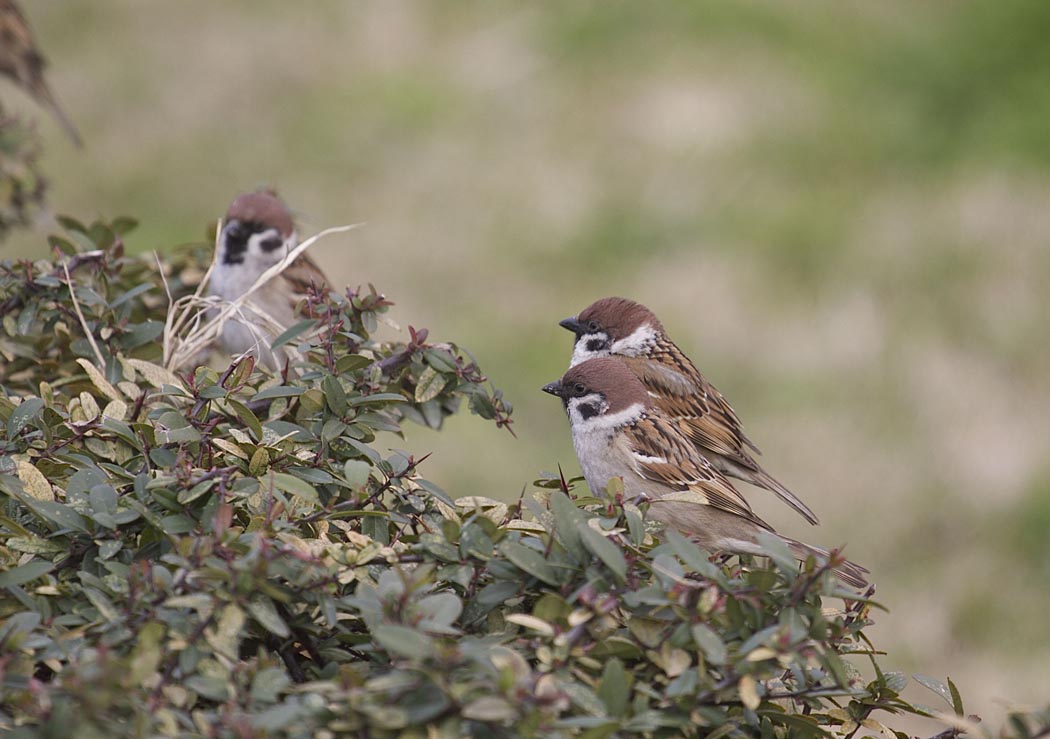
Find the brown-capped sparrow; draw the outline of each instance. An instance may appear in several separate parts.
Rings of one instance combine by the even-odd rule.
[[[236,300],[254,286],[264,272],[282,260],[299,242],[291,210],[272,191],[261,190],[238,196],[229,206],[219,235],[213,268],[208,287],[209,294],[230,301]],[[220,340],[223,349],[232,355],[250,353],[273,370],[279,368],[279,362],[270,347],[276,335],[296,322],[295,308],[311,285],[321,290],[327,283],[324,273],[304,252],[282,271],[252,293],[236,313],[223,324]]]
[[[596,301],[574,317],[561,320],[560,325],[575,333],[575,341],[570,367],[594,357],[614,356],[623,360],[653,398],[653,403],[696,447],[719,472],[773,492],[812,524],[818,524],[818,517],[798,497],[763,469],[753,455],[761,453],[744,433],[738,416],[724,397],[699,371],[693,363],[667,335],[660,320],[645,306],[626,298],[608,297]]]
[[[622,477],[625,496],[650,500],[648,518],[678,530],[711,551],[763,554],[758,537],[761,531],[778,536],[796,557],[803,560],[811,555],[826,560],[829,552],[776,534],[771,526],[758,517],[728,479],[700,452],[678,422],[666,416],[656,404],[657,400],[625,362],[615,357],[587,359],[572,366],[561,379],[545,386],[543,390],[561,398],[568,416],[577,457],[589,487],[596,492],[604,490],[611,478]],[[858,588],[865,586],[867,569],[845,560],[834,571],[845,583]]]

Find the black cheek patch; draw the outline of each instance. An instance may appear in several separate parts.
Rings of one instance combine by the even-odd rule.
[[[281,248],[284,244],[283,240],[275,236],[264,239],[260,244],[261,247],[264,252],[269,253]]]
[[[579,405],[577,409],[580,415],[583,420],[588,420],[598,415],[599,415],[599,409],[597,403],[584,403]]]
[[[606,342],[600,339],[591,339],[586,341],[586,347],[589,352],[595,352],[603,350],[606,348]]]

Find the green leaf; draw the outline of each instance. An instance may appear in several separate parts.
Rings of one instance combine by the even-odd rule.
[[[339,417],[345,414],[347,409],[347,395],[339,380],[332,376],[327,376],[322,379],[321,386],[325,397],[325,401],[330,410]]]
[[[462,613],[463,605],[459,597],[450,592],[443,592],[427,596],[419,600],[416,607],[423,618],[417,625],[421,629],[429,631],[441,631],[447,633],[458,633],[451,627]]]
[[[111,623],[119,623],[121,620],[121,614],[107,595],[100,591],[94,588],[84,588],[83,593],[105,620]]]
[[[618,581],[622,582],[626,579],[627,566],[626,561],[620,549],[607,538],[585,523],[578,527],[581,538],[585,546],[611,570]]]
[[[941,681],[935,678],[914,673],[913,678],[919,683],[930,690],[936,693],[946,701],[949,706],[955,707],[955,701],[951,689]]]
[[[300,321],[293,325],[277,336],[271,344],[271,348],[275,350],[282,346],[291,342],[317,324],[317,320],[310,319]]]
[[[795,737],[814,737],[818,736],[827,737],[832,736],[829,732],[819,725],[814,717],[796,713],[789,713],[773,706],[760,708],[755,712],[760,716],[767,718],[774,723],[784,726],[789,730],[788,736]]]
[[[158,444],[169,444],[187,443],[199,441],[201,437],[200,432],[190,424],[181,413],[174,411],[169,411],[162,414],[155,424],[155,432]]]
[[[416,478],[414,482],[444,504],[450,507],[454,507],[454,503],[450,496],[441,488],[434,483],[428,480],[420,478]]]
[[[343,375],[373,364],[374,360],[364,356],[354,354],[341,357],[337,360],[335,369],[338,375]]]
[[[22,498],[22,502],[39,515],[62,528],[70,529],[82,533],[87,533],[88,530],[84,518],[69,506],[58,502]]]
[[[236,660],[239,655],[239,645],[244,635],[242,631],[246,620],[245,612],[236,605],[231,603],[223,608],[213,631],[205,633],[205,638],[212,647],[223,656]]]
[[[32,397],[25,400],[12,411],[7,423],[7,427],[8,437],[12,439],[18,436],[21,431],[43,410],[45,404],[42,398]]]
[[[262,702],[275,702],[281,693],[291,685],[291,680],[283,669],[271,667],[263,670],[256,674],[252,681],[251,690],[251,699]],[[259,728],[268,729],[270,725],[264,725]]]
[[[344,476],[351,488],[358,489],[364,486],[369,480],[372,468],[372,465],[363,460],[356,459],[346,460],[343,466]]]
[[[663,533],[664,538],[684,564],[695,572],[710,579],[715,579],[719,577],[719,569],[709,561],[707,554],[694,543],[672,529],[666,529]]]
[[[33,581],[53,570],[55,566],[54,563],[42,560],[33,560],[25,564],[0,573],[0,588],[3,588],[20,585]]]
[[[271,479],[274,486],[283,491],[299,496],[313,503],[319,503],[319,498],[316,489],[308,483],[288,473],[271,472]]]
[[[514,565],[528,574],[544,582],[549,585],[556,586],[560,584],[560,580],[556,572],[540,553],[521,544],[510,541],[502,543],[501,549],[504,554]]]
[[[553,515],[555,532],[560,542],[579,562],[586,558],[586,551],[581,534],[582,529],[587,526],[587,517],[568,496],[559,490],[554,490],[550,495],[549,500],[550,510]]]
[[[186,680],[186,687],[193,691],[210,700],[221,703],[229,698],[231,691],[231,686],[224,678],[217,676],[211,676],[195,675]]]
[[[278,385],[263,390],[257,393],[252,397],[252,401],[255,402],[280,398],[295,397],[300,395],[305,392],[305,388],[297,386]]]
[[[326,471],[309,467],[291,467],[287,470],[301,479],[314,484],[330,484],[336,482],[336,478]]]
[[[137,297],[151,290],[155,287],[152,283],[142,283],[133,288],[122,293],[110,302],[109,307],[114,308],[118,307],[124,303]]]
[[[286,728],[301,720],[310,710],[298,703],[285,703],[276,704],[264,710],[250,716],[250,723],[252,727],[265,735],[283,735]]]
[[[418,630],[403,626],[390,624],[383,624],[372,629],[372,633],[377,643],[389,652],[397,656],[414,659],[424,659],[431,656],[435,653],[435,645],[432,638]]]
[[[606,662],[598,687],[598,696],[605,705],[607,711],[610,716],[621,717],[625,714],[630,694],[630,682],[622,662],[617,658],[612,658]]]
[[[460,710],[464,718],[484,722],[508,723],[514,721],[517,716],[517,709],[504,698],[494,696],[484,696],[471,701]]]
[[[40,624],[42,619],[39,613],[25,611],[12,614],[0,622],[0,646],[10,650],[17,647],[17,643],[36,629]]]
[[[838,685],[842,687],[849,687],[849,681],[846,668],[841,656],[830,648],[825,649],[822,655],[824,663],[835,679]]]
[[[959,716],[965,716],[964,706],[961,695],[953,681],[948,676],[947,681],[952,699],[952,704],[954,712]]]
[[[424,403],[438,396],[444,388],[448,382],[448,378],[440,373],[431,366],[426,366],[420,375],[416,385],[414,396],[417,403]]]
[[[130,670],[129,679],[134,684],[140,684],[156,673],[162,658],[161,641],[165,633],[165,625],[156,621],[151,621],[143,626],[139,631],[135,646],[130,657]]]
[[[424,360],[437,371],[447,373],[455,373],[458,368],[455,358],[448,352],[444,350],[432,349],[428,349],[423,352]]]
[[[252,455],[249,461],[248,472],[251,475],[256,477],[265,473],[269,465],[270,459],[268,451],[265,447],[258,447]]]
[[[691,633],[694,641],[709,662],[715,665],[724,665],[728,655],[726,646],[717,633],[709,625],[698,623],[691,626]]]
[[[377,393],[369,395],[352,397],[348,401],[349,406],[356,406],[368,404],[399,402],[403,402],[407,400],[404,396],[394,393]]]
[[[890,690],[898,694],[903,691],[907,684],[908,680],[907,676],[903,672],[885,672],[883,676],[885,686]]]
[[[278,612],[272,600],[264,596],[256,596],[249,603],[248,610],[252,617],[268,631],[282,638],[288,637],[291,633],[288,626]]]

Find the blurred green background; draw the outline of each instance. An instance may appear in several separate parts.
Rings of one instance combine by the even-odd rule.
[[[562,374],[572,338],[555,324],[605,294],[627,295],[653,307],[676,340],[735,405],[771,470],[810,503],[824,521],[816,530],[750,489],[760,513],[788,534],[828,546],[848,542],[848,555],[870,567],[890,614],[878,617],[877,642],[891,652],[885,666],[955,678],[971,710],[996,722],[1004,706],[1038,703],[1050,694],[1050,351],[1050,42],[1050,2],[827,2],[652,3],[367,2],[34,0],[25,7],[50,64],[51,84],[88,142],[84,152],[74,150],[56,125],[8,83],[0,87],[5,105],[41,119],[53,211],[85,218],[131,214],[142,220],[129,245],[144,252],[198,239],[236,193],[274,184],[299,213],[305,234],[333,225],[367,220],[367,228],[320,243],[314,254],[338,284],[372,282],[396,302],[392,317],[468,347],[516,406],[517,439],[471,417],[456,418],[441,435],[418,429],[405,443],[414,452],[434,451],[426,473],[455,495],[476,494],[513,499],[543,470],[578,471],[562,409],[538,387]],[[0,256],[46,256],[45,226],[10,237]],[[937,698],[913,685],[907,695],[932,705]]]

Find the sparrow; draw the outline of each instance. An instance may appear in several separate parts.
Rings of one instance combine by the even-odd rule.
[[[827,560],[828,551],[778,535],[770,525],[759,518],[726,476],[702,453],[684,431],[681,424],[661,411],[655,398],[628,364],[615,357],[599,357],[577,363],[559,380],[542,387],[544,391],[561,398],[570,423],[574,447],[587,484],[596,493],[605,490],[611,478],[622,478],[625,496],[649,501],[648,518],[683,533],[710,551],[763,554],[757,535],[764,531],[779,537],[797,558],[804,560],[811,555]],[[867,569],[845,560],[834,571],[845,583],[857,588],[865,587]],[[689,494],[666,499],[677,492]]]
[[[77,147],[82,147],[82,141],[73,123],[60,106],[50,89],[43,74],[47,61],[36,46],[26,18],[13,0],[0,0],[0,73],[8,77],[25,90],[40,104],[50,110]]]
[[[576,334],[570,368],[592,358],[612,355],[622,360],[637,377],[652,396],[654,403],[712,464],[721,473],[750,483],[775,494],[812,524],[818,524],[818,517],[796,495],[765,471],[754,457],[761,451],[745,434],[737,414],[725,398],[699,371],[693,363],[667,335],[660,320],[645,306],[626,298],[609,297],[598,300],[574,317],[564,319],[558,324]]]
[[[250,289],[265,271],[282,260],[299,243],[292,212],[273,191],[260,190],[235,197],[227,210],[217,241],[215,259],[208,287],[209,294],[227,301],[235,300]],[[270,347],[271,340],[296,321],[296,306],[311,285],[322,290],[328,283],[323,271],[303,252],[285,269],[252,293],[239,312],[228,318],[222,328],[220,342],[223,349],[232,355],[250,353],[272,369],[279,369],[279,363]]]

